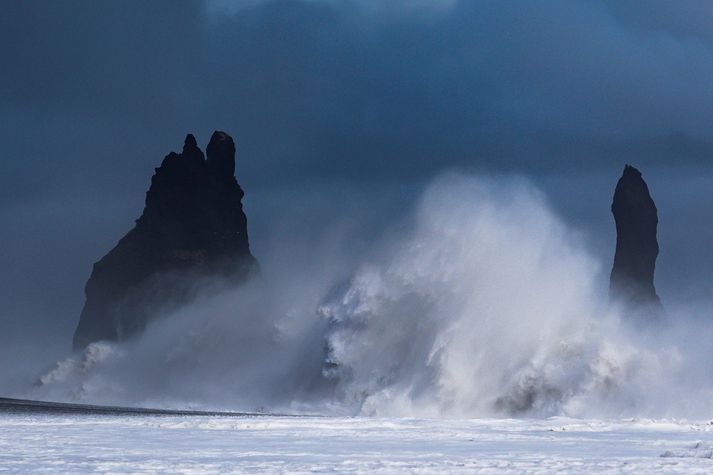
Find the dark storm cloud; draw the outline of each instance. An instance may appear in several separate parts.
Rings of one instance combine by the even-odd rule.
[[[528,175],[545,188],[562,212],[610,245],[611,224],[607,209],[616,178],[624,162],[637,163],[652,180],[654,196],[671,196],[692,177],[713,174],[710,158],[713,154],[713,9],[707,1],[440,1],[316,0],[292,1],[35,1],[27,0],[6,5],[0,18],[0,50],[3,72],[0,76],[0,217],[4,244],[1,319],[19,327],[50,320],[66,342],[82,303],[81,289],[92,263],[112,246],[139,213],[152,170],[170,150],[179,150],[185,132],[193,131],[203,145],[214,128],[235,134],[238,145],[238,178],[247,192],[246,205],[254,244],[259,254],[274,223],[291,216],[308,229],[324,229],[338,217],[384,220],[398,212],[414,196],[419,185],[444,168]],[[700,224],[713,195],[699,181],[688,201],[659,202],[663,218],[688,209]],[[686,273],[663,256],[662,267],[677,277]],[[698,241],[687,246],[702,248],[711,231],[706,225]],[[664,231],[672,243],[684,243],[681,234]]]
[[[452,2],[439,9],[437,0],[379,6],[377,1],[169,2],[18,2],[3,17],[2,34],[6,71],[1,80],[6,153],[23,157],[5,164],[11,168],[3,176],[3,203],[55,187],[66,191],[67,168],[75,171],[77,185],[96,176],[118,192],[142,175],[190,128],[205,136],[213,128],[224,128],[239,136],[245,179],[261,183],[339,177],[368,180],[421,178],[447,166],[533,171],[595,167],[636,155],[644,162],[665,161],[675,152],[678,160],[702,161],[713,149],[709,141],[713,125],[709,112],[713,107],[711,9],[706,2],[506,2],[484,1]]]
[[[595,168],[633,156],[646,163],[670,159],[672,151],[679,161],[698,161],[712,150],[708,140],[711,130],[713,56],[704,39],[678,35],[653,21],[631,24],[630,13],[637,5],[614,8],[598,2],[472,2],[460,2],[427,18],[365,9],[366,2],[263,2],[216,19],[210,31],[214,91],[231,84],[233,93],[220,97],[216,109],[227,106],[252,153],[263,156],[270,166],[262,169],[271,175],[274,168],[316,176],[322,174],[370,178],[429,174],[448,165],[548,172],[553,168]],[[700,7],[690,17],[702,14]]]
[[[16,3],[4,10],[0,23],[4,70],[0,78],[1,112],[4,125],[1,131],[5,158],[0,203],[63,193],[76,186],[97,192],[88,185],[98,180],[112,189],[119,189],[136,172],[136,163],[146,159],[141,156],[150,142],[147,137],[163,138],[163,131],[186,116],[186,105],[194,88],[197,72],[195,65],[200,55],[202,6],[196,2],[108,2],[74,1],[63,2],[30,1]],[[149,151],[158,151],[149,145]]]

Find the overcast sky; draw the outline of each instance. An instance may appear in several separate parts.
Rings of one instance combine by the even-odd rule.
[[[141,211],[152,171],[169,151],[179,151],[186,133],[193,132],[204,147],[213,129],[227,130],[237,141],[237,177],[246,192],[245,204],[254,252],[261,259],[288,222],[293,233],[320,233],[346,218],[370,234],[407,208],[424,184],[443,169],[455,169],[480,174],[525,176],[543,189],[562,218],[585,234],[592,248],[606,263],[614,253],[614,229],[609,207],[613,190],[625,162],[641,168],[660,210],[661,250],[657,281],[663,300],[707,296],[713,287],[713,4],[707,0],[575,1],[402,0],[184,1],[23,1],[6,4],[0,19],[0,240],[0,322],[5,340],[23,335],[53,335],[68,345],[83,302],[83,287],[93,264],[128,230]]]

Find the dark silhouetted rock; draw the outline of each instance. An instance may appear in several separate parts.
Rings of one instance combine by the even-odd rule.
[[[654,286],[654,277],[655,265],[659,250],[657,239],[657,228],[658,222],[657,209],[639,170],[627,164],[622,175],[617,184],[611,209],[615,219],[617,234],[616,252],[610,282],[610,298],[612,302],[621,306],[627,314],[638,317],[659,318],[663,316],[663,310]]]
[[[243,191],[235,179],[234,142],[226,133],[217,131],[211,136],[206,160],[193,135],[188,134],[181,154],[170,153],[156,170],[146,197],[146,205],[134,228],[105,256],[95,265],[85,289],[86,300],[73,341],[74,349],[81,349],[92,342],[100,340],[120,341],[140,333],[149,321],[191,300],[208,278],[219,277],[229,282],[245,281],[258,267],[249,249],[246,217],[242,208]]]

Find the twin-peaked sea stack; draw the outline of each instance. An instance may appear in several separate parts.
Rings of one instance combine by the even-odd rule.
[[[207,159],[199,148],[193,135],[188,134],[181,154],[170,153],[155,171],[146,199],[144,211],[133,229],[126,234],[110,252],[95,264],[85,289],[86,300],[73,341],[74,349],[82,349],[92,342],[101,340],[120,341],[139,334],[152,319],[191,301],[204,283],[214,277],[233,282],[243,282],[257,270],[257,262],[250,253],[246,217],[242,208],[243,191],[235,179],[235,148],[233,140],[227,133],[215,131],[206,150]]]
[[[616,250],[610,281],[610,298],[613,303],[621,306],[626,315],[637,318],[658,319],[663,316],[663,308],[654,286],[654,276],[656,260],[659,252],[657,237],[658,216],[656,207],[640,171],[631,166],[626,165],[622,176],[617,183],[611,209],[615,219],[617,235]]]

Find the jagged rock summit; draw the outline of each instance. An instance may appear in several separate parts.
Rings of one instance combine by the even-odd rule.
[[[626,165],[622,176],[617,183],[611,208],[615,220],[617,234],[616,251],[610,281],[610,298],[613,303],[620,305],[628,315],[647,318],[659,318],[663,316],[663,309],[654,285],[654,276],[656,260],[659,252],[657,237],[657,228],[658,222],[657,209],[640,171],[630,165]]]
[[[143,213],[134,226],[108,254],[95,264],[85,289],[86,300],[73,340],[74,349],[82,349],[94,341],[105,340],[120,341],[140,333],[149,321],[191,300],[206,277],[220,276],[233,281],[244,281],[257,269],[257,262],[250,253],[246,220],[241,201],[244,194],[235,177],[235,146],[232,138],[224,132],[215,131],[206,149],[206,159],[192,134],[187,135],[181,154],[169,153],[152,178]]]

